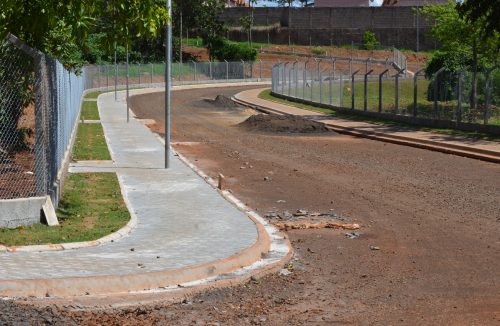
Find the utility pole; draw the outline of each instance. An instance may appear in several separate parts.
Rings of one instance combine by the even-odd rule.
[[[168,12],[168,22],[166,27],[165,56],[166,58],[165,63],[165,167],[166,169],[170,167],[170,120],[171,98],[171,76],[172,42],[172,15],[171,0],[166,0],[166,4]]]

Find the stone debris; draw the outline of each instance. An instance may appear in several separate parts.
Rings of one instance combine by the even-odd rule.
[[[361,233],[353,231],[354,232],[349,232],[345,233],[345,236],[351,239],[353,239],[357,238],[361,236]]]
[[[287,269],[281,269],[279,273],[280,276],[287,276],[293,273]]]
[[[381,249],[377,246],[369,246],[370,250],[375,251],[379,250]]]
[[[308,211],[304,209],[300,209],[298,210],[292,215],[297,216],[306,216],[308,215]]]
[[[289,219],[293,218],[293,216],[289,211],[285,210],[282,214],[279,215],[281,219],[285,219],[289,220]]]
[[[336,223],[330,222],[326,222],[312,223],[296,221],[289,221],[291,222],[279,223],[274,224],[281,230],[300,229],[318,229],[329,228],[338,229],[355,230],[360,228],[360,225],[355,223],[353,224]]]

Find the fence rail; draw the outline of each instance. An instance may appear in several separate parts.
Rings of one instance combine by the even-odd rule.
[[[457,123],[467,123],[500,126],[500,69],[479,73],[477,80],[477,91],[473,95],[472,86],[472,72],[466,71],[454,74],[441,70],[428,79],[420,69],[412,76],[406,77],[396,68],[375,67],[345,71],[337,69],[334,63],[317,60],[307,62],[285,62],[274,65],[272,75],[272,89],[274,93],[293,99],[303,100],[321,105],[370,112],[393,114],[408,117],[450,121]]]

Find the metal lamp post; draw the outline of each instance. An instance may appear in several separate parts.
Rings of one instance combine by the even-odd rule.
[[[165,167],[166,169],[170,167],[170,121],[171,99],[171,76],[172,42],[172,11],[171,0],[167,0],[166,4],[168,12],[168,22],[166,28],[165,55],[166,59],[165,72]]]

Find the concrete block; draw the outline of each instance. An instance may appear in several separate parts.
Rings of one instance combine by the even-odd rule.
[[[15,228],[19,226],[26,226],[42,222],[41,221],[42,213],[42,207],[46,202],[46,197],[36,197],[32,198],[15,199],[5,200],[0,200],[0,228]]]

